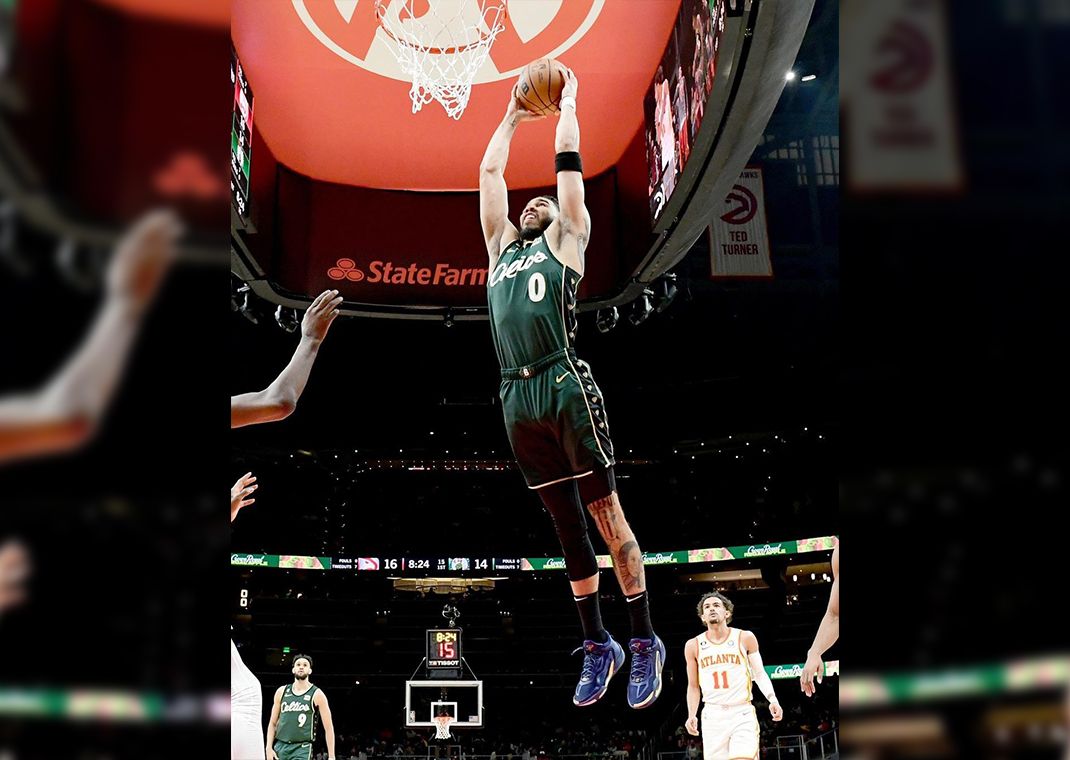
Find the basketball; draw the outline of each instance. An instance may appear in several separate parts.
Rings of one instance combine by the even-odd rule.
[[[517,92],[519,103],[527,110],[536,114],[545,115],[558,113],[561,95],[565,80],[565,67],[555,59],[543,58],[530,63],[521,75]]]

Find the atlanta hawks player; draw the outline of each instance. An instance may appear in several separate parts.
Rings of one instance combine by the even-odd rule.
[[[685,648],[688,676],[687,706],[689,716],[684,726],[691,735],[699,736],[698,713],[700,699],[704,704],[701,730],[704,760],[757,760],[759,753],[759,726],[755,710],[751,702],[753,680],[769,702],[769,710],[774,721],[781,721],[783,714],[770,679],[764,668],[756,637],[752,632],[728,627],[735,606],[729,599],[717,592],[709,592],[700,599],[697,612],[708,630],[687,642]]]

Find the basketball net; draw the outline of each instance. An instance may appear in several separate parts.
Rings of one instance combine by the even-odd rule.
[[[404,73],[412,79],[410,93],[413,114],[435,99],[441,104],[450,118],[459,119],[468,103],[472,84],[477,73],[484,63],[497,36],[504,28],[506,13],[505,0],[376,0],[376,15],[391,50]]]
[[[454,721],[453,717],[447,715],[443,716],[438,716],[433,719],[436,725],[436,739],[447,739],[451,737],[450,726]]]

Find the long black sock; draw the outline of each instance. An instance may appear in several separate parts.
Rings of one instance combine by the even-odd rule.
[[[604,644],[608,639],[608,635],[602,625],[599,605],[598,592],[595,591],[582,597],[574,597],[580,615],[584,638]]]
[[[650,617],[647,593],[644,591],[637,595],[625,597],[631,623],[632,637],[637,638],[652,639],[654,635]]]

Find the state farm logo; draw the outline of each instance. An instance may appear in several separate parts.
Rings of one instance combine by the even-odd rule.
[[[356,267],[355,260],[348,258],[339,258],[335,265],[327,270],[327,276],[333,280],[347,280],[353,282],[365,282],[371,284],[432,286],[486,286],[487,268],[466,268],[454,267],[447,263],[439,263],[431,267],[414,263],[403,265],[377,260],[368,263],[367,273]]]
[[[365,275],[361,270],[356,268],[355,263],[352,259],[346,258],[342,258],[337,261],[336,266],[329,269],[327,273],[330,278],[334,280],[348,280],[358,282],[364,280]]]
[[[529,62],[544,57],[558,57],[576,44],[592,28],[606,0],[569,0],[565,2],[512,2],[504,0],[507,5],[508,16],[505,27],[491,47],[488,60],[475,76],[474,83],[498,81],[516,76]],[[411,78],[402,71],[379,31],[374,0],[290,0],[300,20],[318,41],[337,56],[361,68],[389,78],[411,82]],[[461,9],[466,20],[480,18],[480,2],[476,0],[404,0],[414,19],[423,19],[433,8],[440,17],[451,18]],[[385,6],[395,5],[403,0],[385,0]]]
[[[726,198],[726,203],[735,204],[729,211],[722,215],[721,219],[727,223],[738,225],[748,223],[755,215],[758,207],[757,200],[753,193],[744,186],[736,184]]]

